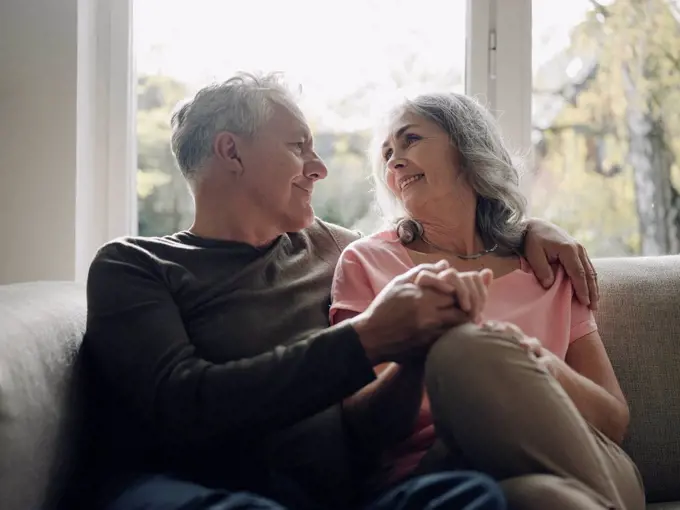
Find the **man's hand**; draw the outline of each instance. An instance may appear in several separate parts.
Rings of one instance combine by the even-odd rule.
[[[574,239],[564,230],[549,222],[538,219],[530,219],[528,223],[524,246],[524,254],[536,276],[545,288],[550,287],[554,281],[554,274],[549,264],[558,262],[563,266],[573,285],[577,298],[583,305],[588,306],[593,310],[597,309],[599,298],[599,289],[597,279],[597,275],[584,247]]]
[[[448,262],[442,261],[437,264],[428,264],[420,265],[391,281],[374,300],[366,311],[351,319],[369,358],[375,365],[389,360],[399,362],[414,355],[423,354],[438,337],[448,329],[470,320],[470,316],[457,307],[455,297],[457,287],[445,278],[438,278],[438,275],[449,268]]]

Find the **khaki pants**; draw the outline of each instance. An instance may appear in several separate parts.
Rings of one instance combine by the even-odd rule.
[[[584,510],[595,509],[644,510],[645,504],[642,482],[636,467],[621,448],[586,423],[567,395],[554,378],[539,368],[509,334],[487,331],[470,324],[453,329],[436,342],[427,357],[426,382],[439,441],[423,460],[417,474],[448,468],[468,468],[485,472],[501,481],[511,510]]]

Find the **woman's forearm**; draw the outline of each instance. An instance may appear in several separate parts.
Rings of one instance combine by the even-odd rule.
[[[569,396],[586,421],[619,445],[623,441],[629,422],[629,413],[628,406],[599,385],[572,369],[565,364],[566,370],[561,370],[557,377],[558,381]]]
[[[351,429],[352,434],[369,449],[381,449],[407,437],[413,430],[422,402],[424,389],[423,377],[424,373],[424,361],[416,361],[399,365],[391,363],[379,375],[377,379],[344,401],[343,406],[345,421]]]

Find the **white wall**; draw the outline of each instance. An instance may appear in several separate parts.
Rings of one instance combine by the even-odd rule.
[[[131,65],[131,0],[0,0],[0,284],[37,280],[85,280],[89,264],[98,247],[109,239],[135,232],[134,150],[132,69]]]
[[[25,280],[54,279],[71,280],[75,278],[75,238],[76,180],[77,0],[1,0],[0,5],[0,284]]]

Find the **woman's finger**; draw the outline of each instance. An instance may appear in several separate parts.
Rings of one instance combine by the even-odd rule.
[[[439,278],[438,275],[428,270],[421,270],[415,277],[414,284],[422,288],[425,288],[437,291],[445,294],[450,295],[456,292],[456,288],[449,280]]]
[[[523,331],[513,323],[489,320],[483,323],[482,329],[503,335],[509,339],[519,343],[526,337]]]
[[[477,293],[479,301],[478,306],[478,312],[477,319],[480,320],[481,316],[484,311],[487,299],[488,294],[487,285],[485,284],[484,277],[480,272],[473,280],[474,284],[476,285]]]
[[[428,272],[437,274],[449,268],[450,264],[447,260],[443,259],[438,262],[433,264],[421,264],[412,268],[401,275],[396,277],[393,281],[400,283],[414,283],[419,274],[423,272]]]
[[[449,281],[454,281],[458,272],[455,268],[451,267],[449,267],[442,271],[437,274],[437,277],[444,280]]]
[[[480,273],[482,280],[483,284],[487,287],[489,287],[492,282],[494,277],[493,272],[491,269],[485,268],[480,271]]]
[[[479,279],[478,275],[475,271],[474,273],[466,273],[461,275],[461,279],[465,284],[469,293],[471,306],[470,313],[473,320],[477,322],[481,313],[483,299],[476,281]]]
[[[461,278],[459,274],[449,276],[449,280],[455,287],[455,294],[460,308],[465,312],[470,313],[472,305],[469,291],[466,282]]]
[[[526,352],[539,358],[542,350],[542,345],[540,341],[536,338],[532,337],[526,337],[526,336],[521,339],[519,343]]]

